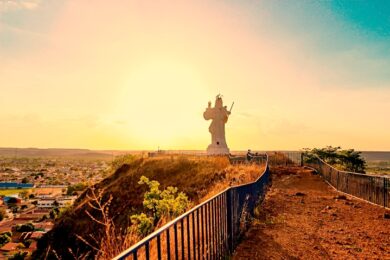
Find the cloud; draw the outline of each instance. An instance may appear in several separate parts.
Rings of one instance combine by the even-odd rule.
[[[13,11],[18,10],[31,10],[35,9],[41,4],[41,0],[0,0],[0,13],[3,12]]]

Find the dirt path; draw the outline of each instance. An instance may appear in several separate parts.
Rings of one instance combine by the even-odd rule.
[[[272,170],[272,185],[258,215],[246,236],[235,252],[233,259],[390,259],[390,219],[384,219],[384,209],[353,198],[342,196],[328,185],[317,175],[313,175],[310,170],[298,167],[294,168],[276,168]]]

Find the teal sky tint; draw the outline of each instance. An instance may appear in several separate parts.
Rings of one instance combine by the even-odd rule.
[[[357,26],[362,32],[370,35],[370,37],[376,37],[379,39],[390,39],[390,1],[386,0],[370,0],[372,1],[362,0],[338,0],[336,1],[327,2],[330,8],[348,22]]]
[[[295,43],[291,50],[301,54],[304,59],[317,64],[326,68],[333,68],[337,71],[337,75],[327,75],[321,81],[335,87],[346,85],[357,88],[372,87],[383,87],[390,88],[390,1],[373,0],[369,1],[358,1],[354,0],[344,1],[320,1],[306,0],[296,1],[281,0],[277,1],[251,1],[245,2],[233,1],[238,5],[244,5],[251,13],[254,28],[259,28],[258,34],[264,37],[277,33],[282,38],[294,39]]]
[[[59,12],[65,3],[65,1],[44,1],[37,1],[38,5],[34,8],[24,8],[20,6],[19,7],[3,9],[0,8],[0,56],[8,56],[15,57],[15,55],[22,55],[27,52],[33,51],[46,43],[46,35],[49,31]]]

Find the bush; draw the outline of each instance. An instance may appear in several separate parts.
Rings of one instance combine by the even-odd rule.
[[[131,228],[136,230],[136,235],[137,233],[140,237],[144,237],[153,231],[153,218],[147,216],[146,214],[142,213],[140,214],[133,215],[130,217],[132,225]]]

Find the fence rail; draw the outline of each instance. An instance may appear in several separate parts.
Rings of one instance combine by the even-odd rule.
[[[268,154],[258,156],[258,160],[262,162],[261,156],[265,163],[265,169],[255,182],[228,188],[168,223],[113,259],[173,259],[221,259],[232,253],[238,242],[247,228],[257,202],[262,199],[265,194],[269,178]]]
[[[390,206],[390,179],[386,177],[369,175],[337,170],[319,158],[314,158],[308,163],[304,161],[304,165],[310,166],[318,171],[326,181],[338,190],[381,206],[389,208]]]

